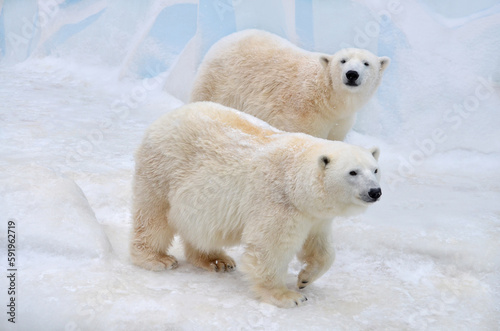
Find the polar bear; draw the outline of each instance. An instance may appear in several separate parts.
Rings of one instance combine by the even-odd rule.
[[[212,271],[230,271],[236,266],[235,261],[224,252],[224,247],[245,244],[245,251],[241,259],[243,271],[257,296],[264,301],[282,307],[293,307],[307,300],[303,294],[287,289],[285,282],[288,265],[295,253],[304,266],[298,276],[298,287],[303,288],[326,272],[334,260],[334,251],[328,242],[332,217],[360,212],[380,198],[379,173],[377,169],[378,147],[370,150],[340,142],[316,138],[302,133],[285,133],[248,114],[211,102],[200,102],[186,105],[163,116],[149,128],[136,154],[136,167],[134,180],[133,229],[130,247],[132,262],[147,269],[158,270],[175,268],[178,260],[167,253],[175,234],[180,236],[184,245],[186,259],[194,265]]]
[[[329,55],[302,50],[286,40],[267,32],[258,30],[244,30],[225,37],[212,46],[199,67],[191,93],[191,101],[213,101],[246,112],[259,118],[282,130],[290,132],[303,132],[317,137],[342,141],[354,123],[356,112],[370,99],[379,86],[383,73],[391,61],[387,56],[379,57],[366,50],[352,48],[341,50],[333,55]]]

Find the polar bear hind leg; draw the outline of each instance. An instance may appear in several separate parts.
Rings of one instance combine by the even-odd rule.
[[[187,260],[192,264],[198,267],[205,269],[209,271],[221,272],[232,271],[236,266],[235,261],[230,257],[222,250],[218,249],[207,252],[202,251],[196,248],[191,244],[184,240],[185,254]]]
[[[156,205],[146,199],[142,199],[142,204],[134,212],[134,227],[132,235],[133,236],[130,249],[133,263],[146,269],[157,271],[176,268],[178,263],[175,257],[166,253],[170,247],[175,234],[175,231],[169,226],[167,218],[168,208],[167,204]]]

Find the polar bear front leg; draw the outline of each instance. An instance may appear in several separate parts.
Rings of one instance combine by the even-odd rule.
[[[286,278],[288,270],[288,265],[296,253],[300,250],[305,240],[310,227],[310,223],[292,219],[277,219],[274,217],[267,222],[257,222],[247,229],[244,235],[244,242],[246,242],[245,252],[242,257],[241,270],[243,271],[250,282],[253,290],[260,300],[273,304],[279,307],[288,308],[299,306],[305,303],[307,300],[306,296],[302,294],[287,288],[286,283]]]
[[[305,264],[300,272],[298,278],[297,286],[302,289],[317,279],[327,271],[331,266],[335,258],[335,253],[334,249],[330,243],[331,227],[331,220],[320,224],[312,228],[301,250],[297,255],[297,259]]]
[[[293,252],[281,252],[274,248],[251,245],[248,245],[242,259],[242,269],[248,279],[251,283],[252,289],[259,299],[265,302],[270,303],[283,308],[289,308],[301,305],[307,300],[306,296],[302,294],[287,288],[285,281],[289,263],[293,256]]]

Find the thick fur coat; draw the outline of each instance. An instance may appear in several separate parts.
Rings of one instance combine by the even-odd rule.
[[[339,142],[334,142],[299,133],[282,132],[247,114],[210,102],[200,102],[186,105],[160,118],[148,130],[136,155],[136,168],[134,180],[133,229],[131,248],[132,262],[153,271],[177,267],[177,259],[167,253],[175,235],[179,234],[184,244],[187,260],[198,267],[218,271],[230,271],[236,266],[235,261],[224,252],[224,247],[245,244],[245,251],[241,263],[242,269],[249,280],[256,295],[262,300],[283,307],[290,307],[302,304],[306,299],[304,294],[288,289],[285,284],[288,264],[296,253],[304,265],[298,280],[298,287],[303,288],[327,271],[334,259],[334,252],[328,241],[332,217],[361,211],[380,197],[377,168],[378,149],[369,150]]]
[[[302,132],[318,137],[342,141],[354,123],[356,113],[372,96],[379,86],[382,76],[390,61],[388,57],[378,57],[370,52],[362,49],[345,49],[331,55],[305,51],[286,40],[268,32],[256,30],[246,30],[226,36],[212,46],[198,69],[191,95],[191,101],[213,101],[243,111],[259,118],[282,130],[290,132]]]

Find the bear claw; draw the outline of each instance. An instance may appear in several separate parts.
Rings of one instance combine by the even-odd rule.
[[[216,259],[210,263],[211,268],[216,272],[229,272],[234,270],[235,266],[233,261],[228,261]]]

